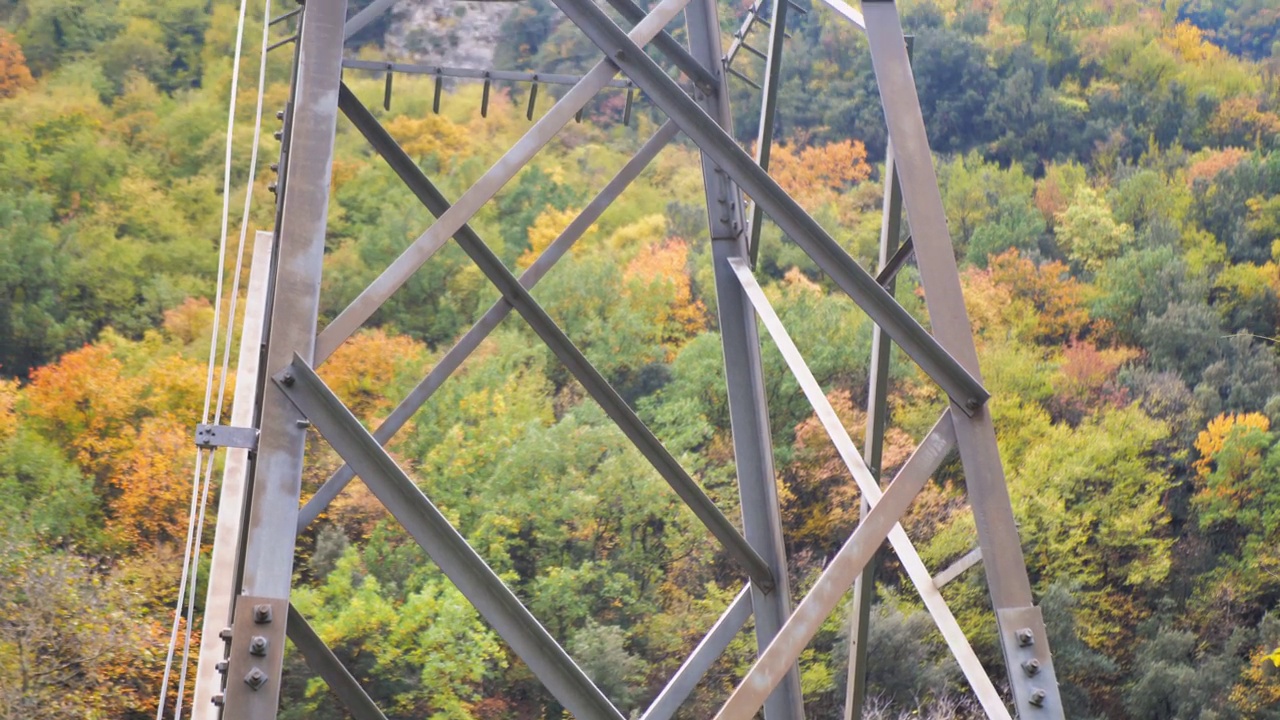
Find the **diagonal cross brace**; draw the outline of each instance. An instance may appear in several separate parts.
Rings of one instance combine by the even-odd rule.
[[[608,382],[564,333],[530,293],[478,236],[469,229],[454,236],[461,247],[522,317],[636,447],[719,541],[734,560],[738,562],[755,584],[763,589],[773,589],[775,582],[767,564]],[[376,147],[407,186],[427,205],[427,199],[439,195],[439,191],[385,131],[379,128],[383,140]]]
[[[662,31],[653,40],[653,44],[673,61],[679,69],[692,79],[694,83],[707,92],[714,92],[719,86],[719,79],[704,67],[682,46],[668,32]],[[629,22],[635,25],[642,21],[647,12],[632,0],[606,0],[610,5]]]
[[[593,720],[623,720],[622,716],[548,632],[439,511],[315,373],[301,358],[295,356],[293,362],[273,378],[277,387],[294,403],[338,454],[360,474],[366,485],[555,697],[573,716]]]
[[[844,426],[762,291],[744,260],[736,260],[731,263],[736,275],[824,428],[868,503],[873,505],[881,499],[883,492],[863,460]],[[889,532],[889,541],[909,577],[988,716],[997,720],[1009,720],[1010,716],[999,695],[919,555],[901,526],[897,525]],[[957,416],[949,411],[948,416],[953,423]]]
[[[852,297],[957,404],[964,413],[973,413],[990,397],[979,381],[951,356],[913,317],[843,250],[838,243],[747,154],[634,42],[590,0],[553,0],[558,7],[646,93],[679,127],[765,210],[779,227],[801,247],[840,288]]]
[[[525,288],[532,289],[604,212],[613,201],[678,133],[674,125],[668,121],[654,134],[563,231],[520,276],[519,281]],[[390,414],[372,434],[384,446],[429,399],[448,377],[452,375],[514,308],[504,297],[498,300],[457,342],[436,364],[428,374]],[[334,472],[308,501],[299,513],[298,530],[302,531],[331,503],[355,475],[350,467],[345,465]],[[383,142],[378,135],[386,133],[363,105],[348,96],[350,100],[344,108],[346,114],[371,143],[379,144]]]
[[[542,117],[478,180],[451,207],[445,202],[435,223],[405,249],[401,255],[322,331],[317,339],[315,357],[319,363],[360,327],[436,252],[454,235],[460,242],[475,235],[468,230],[467,222],[512,179],[576,114],[590,99],[607,86],[617,73],[617,66],[605,58],[599,62]],[[690,0],[662,0],[647,17],[634,28],[630,36],[643,45],[683,9]],[[406,157],[409,170],[416,171],[418,166]],[[396,167],[397,172],[403,176],[403,168]]]
[[[795,610],[775,639],[753,665],[716,716],[716,720],[750,720],[818,631],[893,527],[954,445],[955,439],[950,418],[946,412],[903,466],[880,500],[860,523]]]

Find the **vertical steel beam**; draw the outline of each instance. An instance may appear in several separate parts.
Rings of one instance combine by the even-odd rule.
[[[870,610],[874,597],[874,563],[868,563],[854,584],[849,633],[849,659],[844,716],[845,720],[860,718],[865,697],[866,668]],[[869,378],[867,418],[864,445],[864,457],[873,476],[879,480],[882,476],[883,439],[887,421],[887,395],[892,343],[879,325],[873,327]],[[885,193],[878,268],[883,271],[896,252],[900,241],[902,200],[900,185],[894,164],[893,147],[887,148],[885,170]],[[862,496],[860,516],[865,518],[870,509],[867,498]],[[893,294],[895,283],[891,276],[886,285],[886,290]]]
[[[781,629],[791,611],[788,571],[776,485],[771,435],[755,314],[729,264],[731,258],[747,258],[748,250],[741,191],[705,152],[702,161],[729,408],[744,533],[748,542],[766,561],[776,582],[771,590],[752,583],[751,593],[758,651],[763,652]],[[693,0],[686,10],[691,53],[709,70],[718,74],[722,71],[719,25],[715,0]],[[794,664],[765,704],[766,720],[793,720],[805,716],[798,667]],[[699,94],[702,107],[727,133],[733,129],[726,82],[721,81],[717,93]]]
[[[774,0],[762,90],[762,95],[755,158],[761,168],[768,170],[773,140],[778,91],[780,87],[785,35],[785,26],[789,0]],[[763,209],[758,203],[753,203],[749,227],[750,235],[748,243],[749,253],[753,266],[758,256],[764,214]]]
[[[295,354],[310,359],[314,348],[340,78],[346,0],[310,0],[301,21],[289,175],[306,181],[289,183],[285,188],[274,276],[265,372],[274,373],[289,364]],[[285,616],[292,577],[297,512],[306,434],[299,411],[274,385],[267,385],[263,390],[259,442],[254,471],[242,565],[228,673],[225,716],[237,720],[265,720],[276,717],[285,634]],[[274,621],[256,624],[245,621],[255,616],[243,608],[253,596],[254,604],[273,608]],[[262,636],[270,650],[265,657],[249,654],[249,635]]]
[[[192,706],[192,720],[215,720],[218,711],[211,699],[222,690],[223,678],[215,666],[226,657],[226,644],[218,637],[221,630],[230,625],[241,526],[243,521],[249,465],[249,450],[242,448],[228,448],[220,491],[215,536],[212,552]],[[256,380],[258,376],[263,330],[263,323],[271,262],[273,233],[258,231],[255,237],[236,371],[236,382],[230,419],[232,427],[251,427],[256,414]]]
[[[977,353],[965,307],[953,247],[947,225],[897,7],[892,1],[873,0],[862,3],[871,56],[899,173],[933,333],[942,346],[975,378],[980,381]],[[970,415],[952,413],[985,568],[1017,710],[1022,717],[1063,717],[1052,664],[1042,662],[1032,689],[1010,650],[1019,646],[1014,636],[1022,628],[1006,627],[1006,612],[1033,608],[1033,600],[989,409],[981,406]],[[1048,649],[1048,641],[1038,614],[1027,613],[1035,646]],[[1045,693],[1033,702],[1032,692]]]

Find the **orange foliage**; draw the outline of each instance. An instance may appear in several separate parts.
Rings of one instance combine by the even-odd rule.
[[[1188,184],[1194,184],[1197,180],[1210,181],[1221,173],[1235,168],[1249,153],[1241,148],[1227,147],[1220,150],[1213,151],[1198,161],[1190,165],[1186,174]]]
[[[1117,383],[1116,375],[1119,369],[1139,356],[1139,350],[1125,347],[1100,349],[1087,340],[1069,343],[1063,354],[1063,362],[1052,381],[1054,389],[1053,405],[1054,415],[1076,423],[1085,416],[1097,412],[1106,407],[1121,407],[1128,401],[1127,391]]]
[[[120,460],[135,444],[135,427],[143,411],[139,403],[143,388],[142,380],[124,377],[122,363],[111,355],[111,350],[103,345],[92,345],[66,354],[55,364],[34,370],[31,375],[31,383],[25,394],[25,414],[44,430],[46,435],[67,450],[75,462],[103,482]]]
[[[16,381],[0,379],[0,442],[4,441],[13,435],[17,428],[18,422],[15,407],[18,397],[18,385]]]
[[[143,544],[153,546],[159,543],[178,541],[185,537],[193,471],[194,451],[189,425],[172,417],[162,417],[145,420],[139,430],[137,447],[124,458],[120,471],[109,479],[117,494],[111,502],[112,512],[107,526],[117,538],[135,547]]]
[[[784,506],[783,513],[789,536],[799,543],[838,547],[857,524],[860,511],[860,490],[817,417],[813,416],[796,426],[795,459],[788,471],[785,492],[781,494]],[[866,412],[854,407],[849,390],[836,390],[828,394],[829,401],[857,446],[861,448],[865,437]],[[908,458],[914,447],[914,440],[898,427],[886,430],[882,461],[882,476],[887,477]]]
[[[1207,477],[1212,471],[1212,465],[1218,453],[1222,451],[1233,429],[1237,427],[1253,428],[1264,432],[1269,430],[1269,418],[1259,413],[1223,413],[1207,423],[1206,429],[1200,432],[1195,441],[1194,446],[1200,457],[1192,464],[1201,478]]]
[[[624,275],[629,284],[638,283],[642,291],[651,293],[655,285],[666,286],[668,293],[662,293],[660,297],[669,297],[671,302],[661,304],[651,321],[657,326],[663,328],[660,340],[664,343],[678,344],[701,331],[705,324],[706,309],[702,301],[694,298],[688,268],[688,244],[680,239],[673,239],[663,243],[650,246],[634,258],[625,268]]]
[[[357,334],[341,345],[323,364],[320,371],[326,383],[347,405],[356,416],[366,420],[389,411],[398,399],[388,398],[385,394],[395,378],[409,369],[422,365],[425,360],[425,348],[419,343],[404,335],[390,335],[379,329]]]
[[[34,84],[34,80],[25,62],[25,57],[21,48],[12,34],[0,27],[0,98],[7,98],[15,95],[20,91]]]
[[[1017,250],[1012,249],[991,258],[988,271],[997,283],[1009,287],[1015,296],[1029,300],[1038,312],[1036,335],[1042,341],[1060,341],[1078,335],[1089,321],[1088,313],[1084,306],[1084,289],[1069,273],[1069,269],[1065,264],[1055,261],[1045,263],[1037,267],[1033,261],[1020,255]]]
[[[866,149],[862,142],[846,140],[819,146],[807,146],[798,150],[794,145],[778,144],[773,147],[770,162],[770,173],[789,194],[803,205],[812,209],[836,198],[838,193],[857,183],[864,181],[870,176],[871,168],[866,162]]]

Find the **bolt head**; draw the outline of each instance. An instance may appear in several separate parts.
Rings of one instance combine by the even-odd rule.
[[[249,685],[251,689],[256,690],[260,689],[267,682],[268,677],[264,671],[257,667],[253,667],[246,675],[244,679],[245,683]]]
[[[1030,704],[1035,707],[1042,707],[1044,704],[1047,697],[1047,694],[1045,690],[1037,688],[1033,690],[1029,698]]]
[[[276,118],[280,120],[283,120],[284,116],[284,110],[278,110],[276,113]]]
[[[211,697],[212,704],[218,707],[223,707],[225,704],[225,696],[222,694],[217,694]]]
[[[219,633],[219,638],[225,641],[230,641],[232,638],[232,631],[230,627],[222,629]]]
[[[282,140],[283,136],[283,131],[278,130],[273,133],[273,138],[278,141]]]
[[[216,663],[215,667],[216,671],[220,674],[226,674],[228,667],[228,660],[221,660]]]
[[[282,376],[282,381],[285,386],[289,387],[293,386],[296,380],[295,376],[291,372],[287,372]]]
[[[1033,631],[1029,628],[1023,628],[1016,631],[1016,638],[1020,646],[1025,647],[1033,645],[1035,641],[1035,636]]]
[[[253,619],[255,623],[260,624],[270,623],[272,620],[272,606],[267,603],[255,604],[253,611]]]
[[[1041,665],[1039,660],[1035,658],[1031,658],[1022,663],[1022,667],[1028,676],[1035,676],[1041,669]]]
[[[267,639],[263,636],[255,636],[250,640],[249,651],[251,655],[260,656],[265,656],[267,651],[268,643]]]

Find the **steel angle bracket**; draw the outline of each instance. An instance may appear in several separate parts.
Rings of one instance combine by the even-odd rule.
[[[194,438],[196,446],[205,449],[214,449],[219,447],[240,448],[256,452],[259,432],[256,428],[205,424],[197,424]]]

